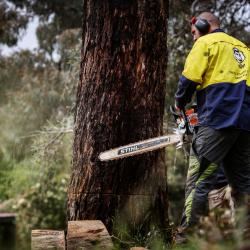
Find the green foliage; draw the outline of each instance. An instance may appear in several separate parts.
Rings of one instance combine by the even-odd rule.
[[[173,246],[172,250],[233,250],[237,249],[237,245],[234,241],[230,241],[226,242],[227,241],[213,242],[209,242],[200,237],[196,235],[192,237],[191,236],[189,243],[183,245],[177,246]]]
[[[40,129],[47,120],[56,121],[61,119],[71,111],[74,99],[74,89],[78,80],[79,57],[74,57],[76,53],[72,49],[76,44],[71,43],[71,48],[66,49],[63,44],[64,40],[60,37],[61,51],[63,55],[61,62],[61,67],[51,62],[41,53],[36,54],[26,51],[12,55],[11,57],[3,58],[0,62],[3,66],[0,76],[1,100],[2,104],[0,110],[1,119],[0,122],[1,129],[0,134],[0,138],[4,143],[0,145],[1,149],[5,155],[11,151],[11,156],[18,160],[30,153],[29,147],[31,140],[30,133]],[[72,35],[78,36],[79,31],[69,32]],[[71,49],[73,56],[69,57]],[[74,43],[78,42],[77,38]],[[60,69],[64,66],[64,70]]]
[[[74,0],[70,1],[64,0],[42,0],[44,1],[36,0],[31,1],[29,0],[8,0],[13,4],[20,9],[25,10],[30,14],[34,14],[39,16],[42,20],[48,20],[54,14],[54,19],[55,25],[59,26],[61,31],[68,29],[74,28],[78,28],[81,26],[82,4],[82,0]]]
[[[58,32],[57,27],[51,23],[45,24],[40,24],[36,32],[38,41],[39,41],[39,48],[49,53],[50,57],[51,56],[55,49],[56,39],[55,34],[59,33]]]
[[[66,207],[67,191],[71,158],[72,133],[66,129],[73,124],[70,119],[61,124],[57,125],[57,129],[55,132],[55,127],[50,124],[43,132],[36,136],[33,145],[33,155],[29,157],[25,157],[22,161],[13,161],[9,169],[4,165],[5,175],[0,174],[1,186],[1,200],[9,199],[9,202],[1,209],[8,212],[12,211],[17,214],[17,232],[19,245],[19,249],[27,250],[27,245],[30,241],[30,233],[31,229],[45,228],[58,229],[64,229],[66,221]],[[1,161],[2,165],[6,162]],[[53,128],[53,134],[51,130]]]
[[[59,63],[55,63],[48,58],[45,53],[39,52],[34,54],[28,51],[16,53],[9,57],[1,58],[0,63],[3,67],[0,75],[1,101],[0,113],[1,117],[0,124],[1,128],[0,133],[0,199],[2,211],[13,211],[17,213],[17,222],[19,249],[27,250],[30,234],[30,230],[36,228],[64,229],[66,220],[66,209],[67,189],[71,162],[72,144],[72,132],[73,122],[71,111],[73,107],[75,87],[78,81],[79,72],[79,56],[76,52],[79,48],[79,30],[72,30],[62,34],[58,39],[59,49],[61,56]]]
[[[132,229],[128,227],[128,225],[119,220],[119,224],[115,224],[113,233],[115,234],[112,236],[114,244],[114,249],[129,249],[132,247],[139,246],[144,247],[148,249],[160,250],[169,249],[169,244],[166,243],[166,235],[158,228],[153,225],[152,224],[150,228],[146,233],[144,228],[143,225],[136,226]]]
[[[5,44],[9,46],[12,46],[16,44],[18,40],[19,34],[22,31],[26,28],[28,20],[28,17],[16,9],[12,7],[5,1],[1,1],[0,6],[0,44]]]
[[[31,229],[40,228],[64,229],[66,221],[66,207],[67,191],[71,158],[72,132],[72,118],[67,118],[60,123],[55,125],[49,124],[40,132],[34,137],[32,148],[33,155],[13,164],[12,168],[6,177],[8,178],[8,189],[5,190],[5,194],[13,201],[8,205],[17,215],[18,234],[20,243],[25,248],[26,244],[29,240]]]
[[[16,16],[19,10],[27,16],[38,16],[39,20],[39,26],[37,30],[37,36],[40,48],[47,52],[51,56],[54,51],[58,45],[57,41],[57,37],[62,34],[65,30],[76,29],[81,28],[82,20],[82,10],[83,0],[73,0],[69,1],[65,0],[42,0],[44,1],[36,0],[31,1],[29,0],[7,0],[15,6],[15,11]],[[15,33],[16,38],[20,35],[17,29]],[[5,32],[9,35],[9,31]]]
[[[5,200],[9,198],[8,195],[8,189],[10,184],[10,180],[9,175],[10,177],[13,166],[11,162],[9,160],[5,159],[3,154],[0,150],[0,179],[1,183],[0,188],[0,201],[1,201]]]
[[[59,178],[51,178],[49,182],[37,182],[37,184],[31,187],[29,187],[29,191],[22,198],[18,199],[16,205],[12,206],[14,211],[18,212],[17,222],[19,235],[21,239],[25,239],[29,238],[31,229],[40,229],[44,228],[57,229],[64,229],[66,224],[66,203],[67,195],[68,175],[61,175],[59,181]],[[47,178],[50,178],[48,175]]]

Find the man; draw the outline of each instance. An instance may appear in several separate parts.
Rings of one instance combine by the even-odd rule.
[[[220,177],[219,171],[223,168],[218,167],[223,165],[228,180],[238,197],[250,194],[250,99],[249,52],[246,45],[234,38],[224,33],[220,28],[220,24],[218,18],[209,12],[203,12],[196,18],[192,18],[192,32],[195,42],[186,60],[184,70],[180,79],[175,97],[177,108],[184,109],[186,104],[190,102],[194,93],[196,92],[199,125],[193,140],[192,148],[194,156],[190,158],[190,163],[188,175],[197,172],[191,178],[192,189],[187,181],[187,187],[190,191],[186,197],[185,210],[182,220],[183,232],[192,227],[198,224],[199,220],[206,212],[206,208],[208,192],[214,188]]]

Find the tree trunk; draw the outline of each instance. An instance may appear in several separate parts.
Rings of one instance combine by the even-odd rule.
[[[164,227],[168,225],[166,186],[166,171],[164,150],[157,151],[130,158],[104,163],[98,160],[99,153],[105,150],[122,145],[157,136],[162,135],[163,131],[163,123],[167,54],[167,22],[168,0],[149,0],[145,1],[137,0],[85,0],[83,11],[83,43],[82,47],[80,80],[77,93],[73,150],[73,166],[71,179],[68,192],[68,220],[94,219],[103,221],[108,229],[112,228],[115,218],[122,218],[131,223],[154,222]]]

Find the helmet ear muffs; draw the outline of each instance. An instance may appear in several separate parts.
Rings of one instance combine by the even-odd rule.
[[[204,35],[208,33],[209,31],[210,25],[206,19],[196,19],[196,22],[194,24],[195,26],[202,35]]]

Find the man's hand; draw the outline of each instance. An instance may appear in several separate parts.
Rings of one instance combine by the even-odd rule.
[[[180,112],[180,111],[185,109],[185,107],[181,107],[181,105],[179,105],[179,104],[175,99],[175,103],[174,106],[176,111],[179,112]]]

